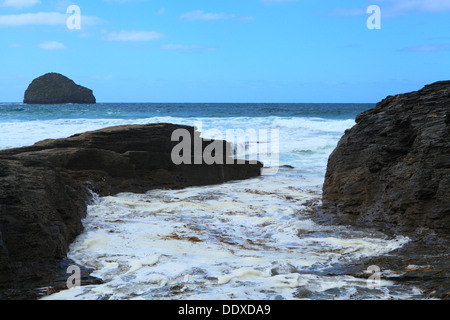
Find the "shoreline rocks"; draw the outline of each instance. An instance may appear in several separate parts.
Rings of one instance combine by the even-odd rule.
[[[419,91],[387,97],[373,108],[359,115],[356,120],[357,124],[346,132],[329,158],[322,196],[322,206],[318,207],[317,218],[328,223],[334,223],[348,225],[366,230],[381,231],[388,235],[402,234],[411,239],[409,243],[396,251],[383,256],[364,259],[349,273],[360,273],[369,265],[378,265],[383,272],[388,269],[395,272],[381,274],[383,278],[416,286],[434,298],[443,299],[450,299],[450,263],[448,256],[450,245],[450,81],[441,81],[426,86]]]
[[[32,146],[0,151],[0,299],[8,299],[8,292],[13,292],[12,296],[23,297],[20,292],[28,292],[35,287],[47,286],[59,278],[65,271],[59,267],[66,256],[70,244],[83,230],[82,220],[86,215],[86,208],[92,198],[92,192],[105,196],[126,192],[143,193],[152,189],[177,189],[192,186],[219,184],[227,181],[252,178],[260,176],[262,164],[222,164],[174,165],[171,160],[171,149],[178,143],[171,141],[172,131],[179,129],[189,130],[196,139],[201,139],[199,133],[192,127],[167,124],[150,124],[113,127],[80,134],[64,139],[50,140],[39,142]],[[215,141],[209,141],[202,144],[203,149]],[[221,155],[226,159],[226,152]]]
[[[25,92],[23,102],[26,104],[65,104],[69,103],[82,104],[95,104],[96,100],[92,90],[76,84],[70,79],[58,73],[48,73],[33,80]]]
[[[323,201],[322,210],[335,216],[337,222],[357,226],[376,226],[388,231],[422,235],[437,233],[444,236],[450,236],[450,80],[429,84],[419,91],[387,97],[373,108],[359,115],[356,120],[357,124],[345,133],[329,159],[323,190]]]

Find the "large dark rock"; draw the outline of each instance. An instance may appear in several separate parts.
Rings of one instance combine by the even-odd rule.
[[[171,159],[172,148],[180,142],[171,141],[172,132],[177,129],[186,129],[195,139],[191,142],[200,141],[200,134],[192,127],[167,124],[148,125],[121,126],[80,134],[64,139],[42,141],[32,146],[0,151],[0,298],[11,298],[11,292],[19,298],[23,298],[23,291],[34,287],[51,285],[55,279],[63,274],[62,266],[68,266],[64,261],[69,245],[83,229],[82,220],[86,215],[86,208],[91,199],[92,191],[102,196],[113,195],[122,192],[142,193],[155,188],[171,188],[176,189],[191,186],[218,184],[228,181],[260,176],[262,164],[220,164],[174,165]],[[225,159],[226,154],[217,149],[217,154]],[[203,142],[203,149],[213,142]]]
[[[63,75],[56,73],[48,73],[34,80],[33,80],[27,89],[24,96],[24,103],[29,104],[63,104],[68,103],[91,104],[96,104],[96,99],[93,94],[92,90],[78,85],[73,81]]]
[[[387,230],[412,234],[431,234],[450,235],[450,80],[428,85],[419,91],[387,97],[374,108],[363,113],[357,117],[355,126],[347,131],[330,157],[323,189],[323,211],[332,213],[340,223],[369,227],[381,227]]]
[[[55,170],[47,163],[38,160],[22,161],[14,159],[0,159],[0,298],[4,298],[2,290],[24,288],[35,283],[45,286],[50,285],[51,277],[55,273],[55,267],[65,256],[69,245],[82,230],[81,219],[86,215],[86,205],[89,199],[87,189],[76,183],[66,175]]]

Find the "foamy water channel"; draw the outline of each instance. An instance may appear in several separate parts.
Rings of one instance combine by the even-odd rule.
[[[392,282],[382,280],[380,289],[368,290],[366,280],[347,276],[320,276],[320,270],[364,257],[387,253],[405,244],[409,239],[400,236],[395,238],[373,237],[343,226],[325,226],[317,224],[311,219],[312,212],[306,202],[310,200],[320,199],[321,179],[303,178],[299,176],[277,175],[207,187],[195,187],[182,190],[156,190],[143,194],[122,194],[112,197],[99,198],[95,205],[90,206],[84,224],[86,228],[71,247],[69,257],[77,263],[95,269],[92,275],[104,280],[104,284],[84,286],[53,294],[45,299],[194,299],[222,300],[237,299],[294,299],[407,298],[414,294],[410,289],[399,290]]]

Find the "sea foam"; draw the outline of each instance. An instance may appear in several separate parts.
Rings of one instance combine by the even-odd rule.
[[[342,226],[323,226],[315,223],[304,201],[319,198],[321,186],[309,181],[277,176],[270,176],[216,186],[188,188],[184,190],[156,190],[143,194],[122,194],[112,197],[101,198],[98,203],[89,207],[89,214],[84,222],[86,229],[71,247],[69,257],[78,263],[94,269],[93,275],[104,280],[104,284],[63,291],[47,299],[69,299],[75,296],[80,299],[252,299],[299,298],[299,289],[307,288],[309,296],[326,297],[327,290],[335,289],[341,292],[341,299],[366,287],[366,281],[348,276],[323,276],[320,271],[336,265],[364,257],[386,253],[402,246],[410,240],[406,238],[370,237]],[[382,282],[387,288],[393,284]],[[397,295],[390,292],[391,299]]]

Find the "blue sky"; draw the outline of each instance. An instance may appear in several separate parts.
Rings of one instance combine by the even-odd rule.
[[[47,0],[0,0],[0,43],[1,49],[0,102],[21,102],[28,84],[35,78],[48,72],[58,72],[93,90],[98,102],[370,102],[377,102],[389,95],[416,90],[432,82],[450,79],[450,0],[381,0],[377,1],[351,0],[199,0],[177,1],[139,0]],[[67,29],[67,8],[74,3],[81,9],[81,30]],[[367,26],[369,5],[378,5],[381,10],[381,29],[370,30]]]

